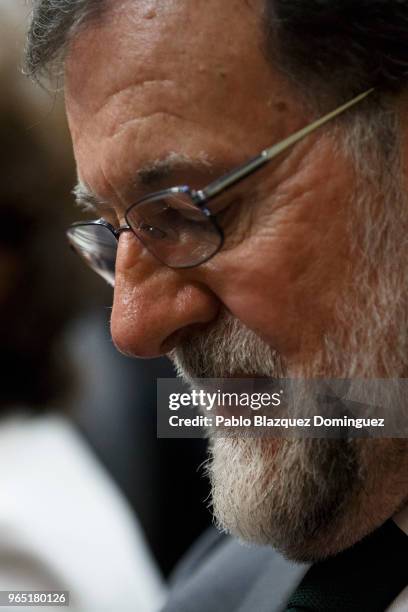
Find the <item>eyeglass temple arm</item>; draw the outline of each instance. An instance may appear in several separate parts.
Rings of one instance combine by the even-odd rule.
[[[248,162],[213,182],[204,189],[197,192],[197,198],[199,201],[207,201],[219,194],[227,188],[243,179],[258,169],[293,145],[300,141],[317,129],[344,112],[351,107],[357,104],[373,92],[375,88],[372,88],[339,107],[333,111],[278,143],[269,148],[265,149],[262,153]]]

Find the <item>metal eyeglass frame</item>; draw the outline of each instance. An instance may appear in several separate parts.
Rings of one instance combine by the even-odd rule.
[[[252,174],[276,157],[336,117],[340,115],[363,100],[373,92],[374,87],[361,94],[276,144],[264,150],[260,154],[225,174],[202,189],[198,190],[192,189],[188,186],[179,186],[153,193],[144,197],[131,205],[126,211],[125,216],[126,224],[116,229],[110,224],[102,219],[94,221],[74,223],[71,227],[75,227],[87,225],[102,225],[111,231],[117,240],[123,231],[132,231],[137,238],[143,242],[128,222],[128,216],[131,210],[143,203],[160,199],[168,195],[184,194],[188,196],[193,204],[211,221],[220,235],[220,243],[217,249],[205,259],[196,264],[179,266],[171,266],[160,260],[156,253],[150,253],[164,264],[171,268],[191,268],[201,265],[216,255],[222,248],[224,241],[224,235],[216,220],[217,214],[212,214],[206,205],[214,198]],[[149,246],[145,245],[148,250]]]

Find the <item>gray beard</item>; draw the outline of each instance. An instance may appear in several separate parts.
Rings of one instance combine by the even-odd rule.
[[[206,468],[211,482],[213,511],[220,528],[247,542],[272,545],[291,558],[303,561],[317,559],[345,548],[377,526],[395,510],[396,500],[382,506],[376,514],[367,504],[371,491],[380,490],[388,472],[377,467],[379,450],[382,462],[391,473],[400,469],[401,457],[406,451],[405,441],[304,439],[291,441],[268,438],[216,438],[210,441],[210,457]],[[355,283],[348,296],[343,296],[337,307],[337,329],[327,337],[318,354],[299,371],[291,372],[280,355],[226,311],[211,329],[191,337],[170,354],[180,375],[189,382],[196,378],[225,378],[244,375],[265,377],[398,378],[406,373],[408,353],[406,343],[408,311],[405,301],[406,287],[403,246],[406,242],[400,216],[408,210],[402,189],[397,189],[395,179],[392,185],[381,185],[384,201],[381,212],[373,214],[373,186],[370,179],[356,195],[355,217],[350,220],[350,232],[360,254],[354,275]]]

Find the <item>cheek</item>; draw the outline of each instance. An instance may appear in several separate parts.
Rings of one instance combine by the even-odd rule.
[[[257,224],[251,236],[221,253],[213,264],[213,288],[224,304],[235,316],[288,359],[295,358],[297,354],[318,350],[322,343],[324,335],[334,323],[336,300],[348,282],[350,266],[347,232],[347,215],[341,206],[336,206],[336,214],[332,214],[330,204],[324,213],[319,205],[314,207],[315,197],[310,194],[273,213]],[[337,201],[331,198],[332,207]],[[328,201],[323,197],[325,206]]]

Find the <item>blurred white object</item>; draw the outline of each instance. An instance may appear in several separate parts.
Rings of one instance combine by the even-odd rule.
[[[400,595],[387,610],[386,612],[407,612],[408,610],[408,589],[405,589]]]
[[[4,419],[0,427],[0,590],[70,590],[70,609],[81,612],[152,612],[160,608],[164,599],[164,587],[136,519],[121,493],[69,421],[60,416],[20,417]],[[53,607],[46,610],[65,610],[60,607]]]

